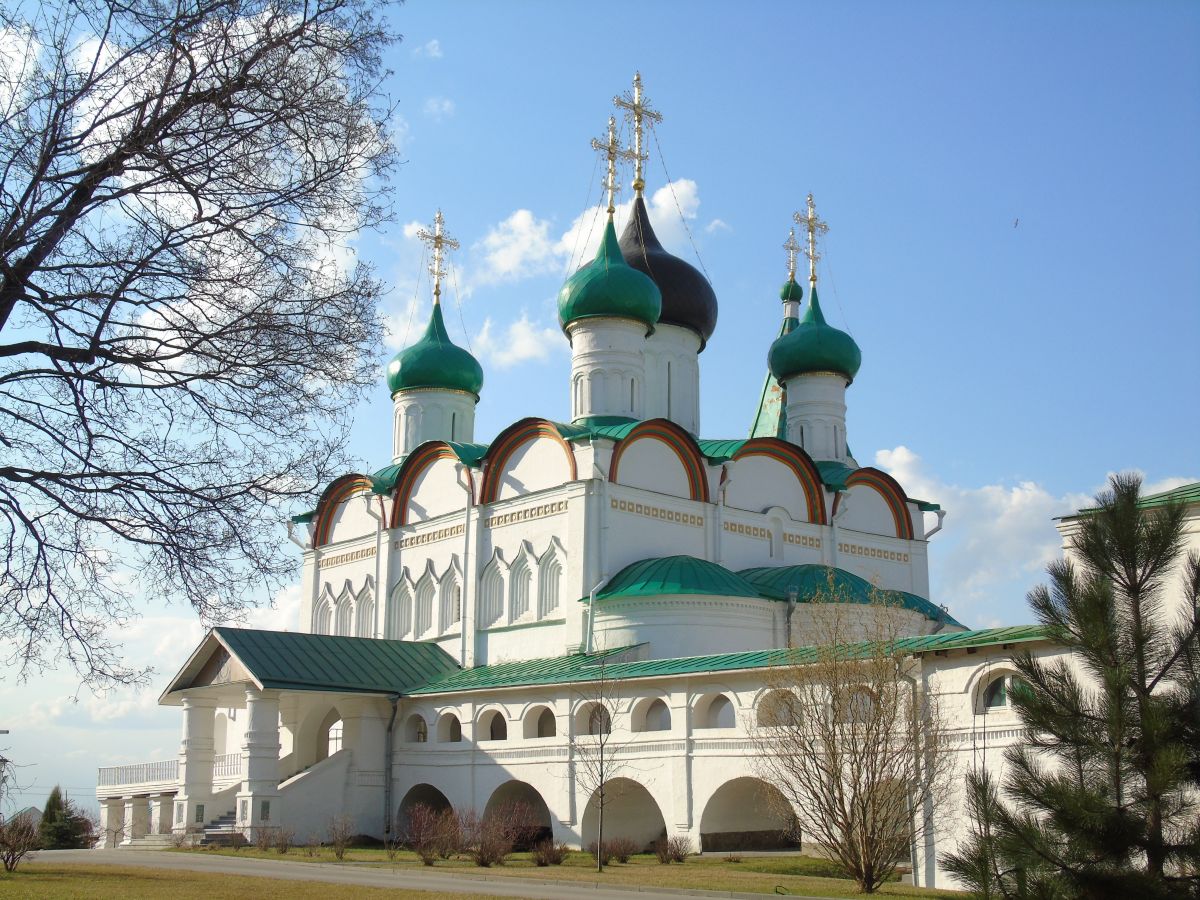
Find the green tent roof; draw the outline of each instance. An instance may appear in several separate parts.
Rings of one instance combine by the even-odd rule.
[[[1177,487],[1173,489],[1144,496],[1140,498],[1138,506],[1142,509],[1152,509],[1171,503],[1180,503],[1187,504],[1200,503],[1200,482],[1196,482]],[[1079,510],[1077,513],[1060,517],[1061,520],[1068,520],[1096,512],[1098,508],[1092,507]]]
[[[685,555],[644,559],[627,566],[615,575],[597,595],[597,600],[636,596],[689,595],[737,596],[758,598],[760,594],[753,586],[734,573],[715,563]]]
[[[631,648],[621,648],[602,654],[572,654],[567,656],[503,663],[452,672],[411,692],[415,694],[431,694],[548,684],[585,683],[601,679],[616,680],[753,669],[785,665],[799,665],[817,660],[817,651],[813,646],[788,650],[776,649],[665,659],[623,662],[606,660]],[[901,638],[895,644],[902,653],[916,654],[1049,640],[1041,627],[1027,625]],[[847,654],[865,654],[874,647],[870,641],[847,646]]]

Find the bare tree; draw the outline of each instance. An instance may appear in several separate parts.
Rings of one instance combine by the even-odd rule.
[[[377,373],[371,355],[382,333],[376,305],[382,285],[346,246],[350,236],[390,215],[386,178],[395,162],[381,99],[381,50],[394,39],[370,0],[52,0],[0,7],[0,547],[0,624],[12,668],[24,676],[63,657],[93,685],[134,682],[145,674],[127,664],[113,638],[140,594],[190,604],[205,621],[228,618],[287,580],[293,568],[277,534],[281,505],[307,501],[342,466],[349,408]]]
[[[595,668],[596,677],[578,692],[577,715],[571,733],[571,761],[576,789],[582,788],[583,794],[596,803],[598,822],[595,855],[597,871],[602,871],[606,859],[604,835],[605,812],[614,796],[611,782],[627,767],[622,753],[627,743],[614,737],[613,726],[621,699],[620,682],[610,676],[601,656]]]
[[[756,733],[760,775],[781,790],[803,835],[844,867],[862,892],[872,892],[891,877],[919,838],[934,826],[926,811],[947,797],[953,768],[946,730],[936,699],[923,687],[918,662],[896,642],[902,636],[903,610],[879,597],[869,607],[845,601],[831,584],[810,606],[814,646],[788,651],[784,664],[772,670],[767,680],[771,688],[759,706]]]
[[[17,815],[6,819],[0,814],[0,860],[6,872],[14,872],[24,857],[39,847],[38,827],[28,815]]]

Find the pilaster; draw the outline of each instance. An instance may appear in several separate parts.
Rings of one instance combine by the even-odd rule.
[[[176,797],[172,830],[181,831],[194,824],[203,824],[213,811],[206,807],[213,794],[214,723],[216,699],[186,694],[183,698],[183,730],[179,759],[179,791]]]
[[[242,768],[244,779],[237,795],[237,824],[251,838],[253,829],[279,822],[279,754],[281,746],[279,734],[279,692],[246,688],[247,728],[242,746]]]

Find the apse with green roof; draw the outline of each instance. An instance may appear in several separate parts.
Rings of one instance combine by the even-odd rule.
[[[816,248],[817,236],[828,230],[826,224],[817,217],[813,197],[809,194],[806,214],[796,213],[796,220],[807,232],[806,254],[810,262],[808,304],[794,327],[786,327],[770,348],[768,362],[771,376],[781,387],[785,397],[786,433],[788,440],[803,447],[814,459],[853,464],[847,445],[845,390],[857,375],[861,362],[861,351],[852,336],[826,323],[818,296],[816,264],[820,256]],[[794,248],[788,248],[791,259],[790,276],[782,292],[785,303],[791,305],[799,300],[801,292],[794,278]]]
[[[572,346],[571,392],[573,422],[598,421],[601,417],[642,418],[644,414],[647,375],[644,351],[647,333],[651,333],[663,307],[659,289],[649,277],[626,263],[618,243],[614,224],[616,181],[616,161],[621,152],[617,143],[615,118],[610,117],[607,142],[593,141],[593,145],[604,152],[607,162],[608,217],[595,258],[575,272],[564,284],[558,296],[559,320]]]
[[[474,412],[483,383],[482,367],[474,356],[451,340],[446,328],[440,298],[445,250],[458,248],[458,242],[445,233],[442,213],[438,209],[432,230],[423,229],[417,233],[432,249],[433,307],[425,331],[417,341],[396,354],[386,368],[386,381],[393,400],[393,463],[399,463],[421,443],[436,441],[471,443],[473,438]]]

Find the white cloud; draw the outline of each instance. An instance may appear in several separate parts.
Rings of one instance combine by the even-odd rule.
[[[706,233],[712,234],[721,231],[728,232],[732,231],[732,227],[720,218],[713,218],[704,229]]]
[[[455,113],[455,104],[451,99],[443,97],[430,97],[425,102],[423,108],[424,114],[429,117],[438,122],[450,117]]]
[[[690,179],[678,179],[659,188],[646,198],[647,209],[655,234],[663,245],[672,252],[688,258],[693,255],[685,222],[695,220],[700,202],[698,183]],[[577,217],[556,244],[556,250],[567,263],[567,270],[571,270],[594,255],[602,237],[606,205],[600,204],[589,208]],[[631,199],[616,205],[615,222],[619,235],[628,220],[633,203]]]
[[[474,340],[476,355],[489,361],[499,368],[508,368],[523,362],[547,359],[551,353],[560,352],[568,346],[564,338],[558,329],[541,326],[530,320],[526,312],[522,311],[520,318],[501,328],[495,328],[490,317],[485,319],[483,327]]]
[[[966,625],[981,627],[1030,621],[1025,601],[1026,592],[1044,580],[1045,566],[1061,555],[1061,542],[1052,519],[1087,505],[1091,498],[1085,494],[1054,495],[1033,481],[965,487],[944,483],[925,472],[919,456],[904,446],[875,453],[875,464],[893,475],[909,495],[939,503],[947,512],[944,531],[932,539],[929,556],[933,601],[949,605],[952,614]]]
[[[557,270],[562,264],[555,242],[550,236],[550,220],[538,219],[529,209],[518,209],[497,225],[491,228],[482,240],[472,250],[482,260],[472,268],[471,284],[489,284],[520,279]]]
[[[412,56],[434,59],[440,59],[444,56],[439,40],[435,38],[430,40],[424,44],[414,48],[412,52]]]

